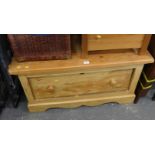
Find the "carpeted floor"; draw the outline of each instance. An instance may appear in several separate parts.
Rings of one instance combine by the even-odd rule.
[[[146,97],[141,98],[137,104],[121,105],[112,103],[108,104],[106,104],[94,107],[86,107],[84,106],[79,108],[71,109],[49,109],[48,111],[44,112],[32,113],[28,112],[26,105],[26,100],[24,96],[20,101],[19,106],[16,108],[8,107],[4,108],[0,115],[0,119],[3,120],[150,120],[155,119],[155,101],[151,101],[152,96],[155,91],[155,89],[152,89],[147,95]]]

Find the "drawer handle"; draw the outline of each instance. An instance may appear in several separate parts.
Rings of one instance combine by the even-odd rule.
[[[115,88],[120,87],[121,87],[121,84],[116,81],[118,80],[112,79],[110,81],[110,85],[113,87],[117,87]]]
[[[54,92],[52,91],[54,91],[54,87],[49,85],[48,87],[47,85],[47,90]]]
[[[101,39],[103,37],[101,35],[97,35],[96,38],[97,39]]]
[[[111,79],[110,82],[111,85],[114,86],[118,83],[117,82],[115,79]]]

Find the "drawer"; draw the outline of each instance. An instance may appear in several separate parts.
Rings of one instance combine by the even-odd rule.
[[[138,48],[141,48],[143,41],[145,35],[143,34],[107,34],[109,35],[103,34],[93,34],[91,35],[87,35],[88,37],[88,51],[102,50],[119,49]]]
[[[123,91],[128,90],[132,73],[132,69],[127,69],[129,70],[109,71],[105,71],[101,70],[93,72],[72,73],[71,74],[67,73],[61,74],[56,74],[39,77],[29,77],[28,79],[33,95],[35,99],[56,98],[65,97],[76,96],[100,93],[112,92],[119,91]]]

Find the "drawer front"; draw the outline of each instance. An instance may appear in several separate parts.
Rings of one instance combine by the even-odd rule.
[[[144,37],[144,34],[110,34],[107,35],[103,34],[94,34],[92,35],[88,35],[88,51],[103,50],[116,49],[120,49],[137,48],[141,48]]]
[[[54,98],[63,97],[76,96],[89,94],[102,93],[108,92],[121,91],[128,90],[132,73],[132,69],[127,70],[113,71],[108,72],[104,71],[92,72],[83,73],[67,74],[60,74],[48,76],[40,77],[34,77],[28,78],[33,94],[36,100],[37,99]]]

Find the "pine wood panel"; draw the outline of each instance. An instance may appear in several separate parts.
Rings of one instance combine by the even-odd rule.
[[[64,100],[54,101],[50,99],[46,100],[47,101],[38,102],[38,101],[28,104],[28,108],[30,112],[40,112],[48,110],[50,108],[76,108],[82,106],[95,106],[111,102],[115,103],[124,104],[129,104],[133,103],[135,96],[134,94],[120,93],[120,92],[118,93],[114,93],[99,95],[100,94],[90,95],[84,96],[84,98],[79,98],[79,99],[75,97],[70,99]]]
[[[98,89],[98,87],[94,88],[99,92],[94,93],[90,93],[90,95],[85,89],[85,94],[82,95],[74,94],[74,96],[68,96],[53,98],[55,97],[47,97],[47,99],[44,95],[43,98],[38,98],[40,99],[35,98],[35,94],[31,83],[30,80],[31,79],[39,80],[35,85],[39,85],[40,78],[44,80],[43,85],[45,84],[44,78],[50,78],[54,79],[60,76],[61,74],[61,77],[70,77],[70,75],[76,75],[82,72],[76,71],[74,71],[54,73],[42,74],[39,75],[35,74],[30,74],[26,76],[19,76],[25,92],[28,99],[28,105],[29,111],[36,112],[40,111],[44,111],[48,109],[49,108],[73,108],[78,107],[83,105],[90,106],[94,106],[105,103],[112,102],[116,102],[122,104],[128,103],[132,103],[135,97],[134,92],[137,83],[140,75],[140,73],[143,67],[143,65],[131,65],[127,67],[127,66],[99,69],[97,70],[92,68],[91,70],[85,70],[86,73],[93,74],[100,73],[104,73],[103,80],[104,81],[108,81],[108,79],[112,79],[108,82],[108,86],[112,81],[113,86],[110,92],[109,86],[103,87],[105,89]],[[117,77],[122,78],[122,74],[123,76],[123,80],[119,81],[113,82],[113,77],[117,80]],[[48,87],[49,89],[53,89],[55,87]],[[48,84],[51,84],[51,81],[48,81]],[[120,83],[124,84],[125,82],[125,85],[120,85]],[[88,76],[87,81],[90,80]],[[66,78],[64,78],[64,81],[66,81]],[[108,87],[109,91],[106,91]],[[116,89],[115,88],[119,90],[115,91],[114,90]],[[128,84],[128,79],[130,79]],[[58,96],[59,93],[56,92]],[[85,74],[81,74],[79,75],[83,75]],[[75,82],[77,79],[76,77]],[[96,79],[96,77],[93,78]],[[71,80],[68,81],[71,82]]]
[[[137,65],[137,66],[134,70],[132,77],[132,79],[130,85],[129,91],[132,93],[134,93],[135,90],[138,83],[138,81],[139,79],[144,66],[145,65]]]
[[[144,38],[145,35],[143,34],[107,34],[109,35],[103,34],[88,34],[87,39],[88,37],[88,51],[102,50],[115,49],[120,49],[137,48],[141,48]]]
[[[32,93],[32,91],[29,84],[28,78],[25,76],[19,76],[19,80],[21,81],[21,84],[26,95],[29,102],[33,102],[34,101],[34,97]]]
[[[78,52],[73,54],[72,59],[65,60],[61,60],[41,61],[26,62],[18,63],[14,58],[12,62],[9,66],[9,73],[13,75],[27,75],[40,74],[52,72],[68,71],[85,69],[94,68],[98,68],[96,69],[103,68],[111,67],[124,66],[128,66],[136,64],[142,64],[151,63],[154,61],[151,55],[150,55],[147,51],[145,55],[138,55],[134,53],[133,52],[133,51],[129,49],[127,50],[118,50],[118,53],[110,52],[108,50],[107,54],[99,54],[89,55],[87,59],[88,59],[90,63],[86,65],[82,62],[85,61],[79,57],[82,56]]]
[[[146,34],[143,40],[143,43],[141,49],[139,50],[139,54],[142,55],[146,54],[146,51],[148,47],[149,43],[151,39],[152,34],[151,36],[151,34]]]
[[[84,58],[88,57],[88,41],[87,34],[83,34],[82,37],[82,45],[81,43],[82,47],[82,50],[81,57]]]
[[[107,72],[103,71],[97,72],[98,71],[92,72],[84,72],[77,74],[60,74],[55,76],[39,77],[29,78],[29,81],[34,95],[36,99],[51,98],[64,97],[82,95],[98,93],[102,93],[115,91],[119,91],[128,90],[132,72],[132,68],[128,70],[115,71]]]
[[[17,75],[19,76],[21,82],[29,102],[28,103],[28,107],[30,111],[44,111],[50,108],[71,108],[80,106],[84,105],[89,106],[94,106],[105,103],[110,102],[115,102],[123,104],[133,102],[135,97],[134,92],[142,69],[144,64],[153,62],[153,58],[151,56],[147,51],[141,51],[146,54],[139,55],[135,54],[131,49],[121,50],[117,50],[117,54],[115,50],[108,50],[103,54],[88,55],[87,47],[82,49],[86,52],[83,57],[89,56],[85,59],[89,61],[89,63],[84,65],[84,59],[81,59],[81,52],[74,52],[72,59],[66,60],[59,60],[27,62],[20,63],[14,60],[9,67],[10,74]],[[148,35],[147,38],[143,38],[143,43],[145,39],[149,40]],[[146,50],[146,44],[142,46]],[[84,44],[86,46],[87,39]],[[85,40],[87,36],[85,35]]]

